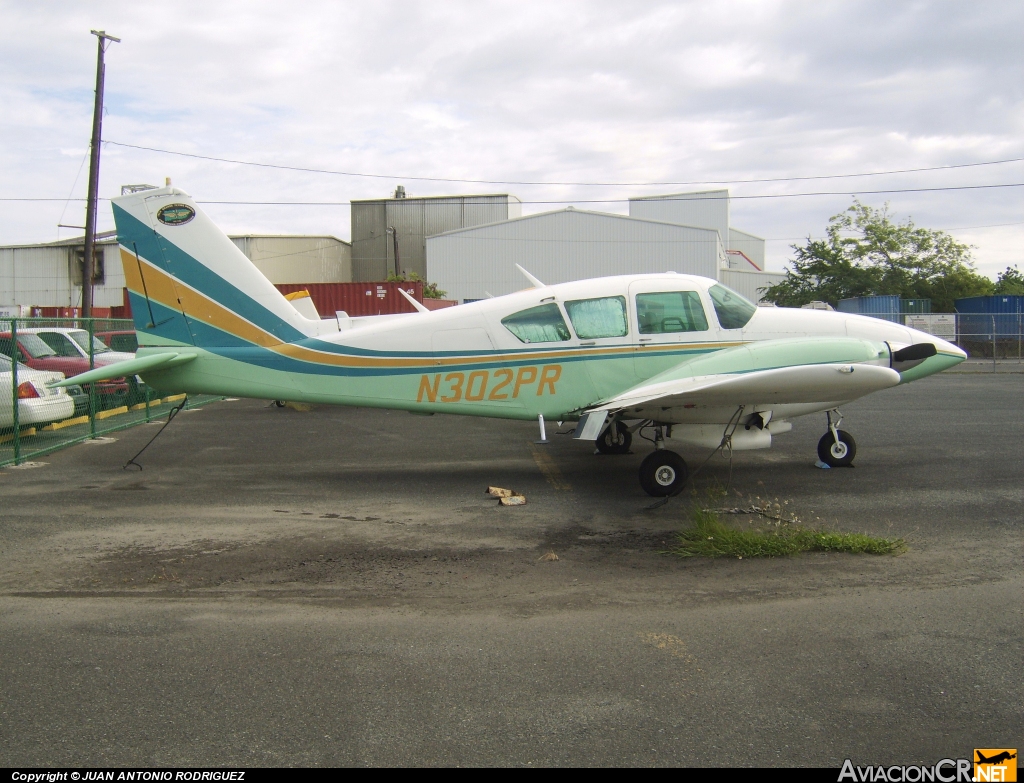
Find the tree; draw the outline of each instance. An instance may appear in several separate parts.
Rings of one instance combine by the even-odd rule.
[[[443,299],[447,292],[439,289],[436,283],[429,282],[420,277],[416,272],[403,273],[399,275],[389,272],[385,282],[395,282],[399,283],[408,282],[423,282],[423,298],[438,299]]]
[[[816,299],[836,305],[840,299],[868,295],[898,295],[906,299],[930,298],[934,312],[952,312],[955,298],[988,294],[993,292],[993,283],[975,271],[970,256],[970,248],[942,231],[916,227],[910,219],[900,223],[894,222],[887,203],[882,209],[875,209],[856,200],[848,209],[830,218],[824,240],[809,239],[804,246],[792,245],[795,255],[784,280],[765,289],[764,298],[781,306],[798,307]]]
[[[1024,295],[1024,276],[1016,266],[1012,267],[1007,267],[1005,271],[999,274],[994,289],[993,293],[1003,295]]]

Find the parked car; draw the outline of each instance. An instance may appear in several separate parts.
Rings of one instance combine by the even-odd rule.
[[[133,330],[118,330],[114,331],[95,332],[95,337],[102,341],[111,349],[115,351],[130,353],[134,354],[138,348],[138,341],[136,332]]]
[[[14,348],[11,331],[0,333],[0,355],[13,358],[33,369],[46,372],[58,372],[69,378],[87,372],[90,368],[90,360],[79,355],[61,356],[48,345],[38,334],[19,331],[17,337],[18,347]],[[100,409],[109,409],[126,404],[128,399],[129,385],[124,377],[106,381],[97,382],[95,388]],[[87,395],[89,390],[88,385],[83,385]]]
[[[24,330],[25,333],[35,334],[45,342],[60,356],[69,357],[77,356],[89,360],[89,335],[86,329],[54,327],[32,327]],[[129,334],[136,347],[135,332],[118,331],[94,334],[92,341],[93,361],[96,366],[104,366],[135,358],[134,347],[131,352],[112,349],[100,335],[118,336],[118,342],[123,342],[122,337]],[[145,399],[145,385],[139,376],[127,376],[126,381],[128,386],[127,405],[135,404]]]
[[[75,402],[64,388],[49,388],[46,384],[65,379],[64,375],[58,372],[38,371],[19,363],[17,391],[19,426],[41,426],[69,418],[75,413]],[[14,397],[12,360],[0,354],[0,429],[13,427]]]

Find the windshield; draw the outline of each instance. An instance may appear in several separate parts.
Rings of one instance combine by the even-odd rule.
[[[35,334],[29,333],[18,334],[17,339],[20,349],[31,357],[36,359],[52,357],[58,355],[46,343]],[[11,344],[10,333],[5,338],[2,350],[7,355],[11,354]]]
[[[713,302],[722,329],[739,329],[746,325],[757,310],[756,306],[734,291],[720,284],[716,284],[709,289],[709,294]]]
[[[537,343],[566,341],[571,339],[569,330],[561,314],[560,308],[556,304],[550,303],[527,309],[508,316],[501,320],[502,324],[523,343]]]
[[[88,353],[88,333],[84,331],[74,331],[70,333],[71,338]],[[111,349],[98,338],[94,336],[93,343],[94,353],[100,353],[109,352]]]

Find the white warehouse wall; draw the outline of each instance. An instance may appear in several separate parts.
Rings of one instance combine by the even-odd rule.
[[[529,284],[514,266],[519,264],[545,283],[553,284],[603,276],[673,271],[716,278],[725,254],[716,231],[567,208],[563,210],[533,215],[493,224],[454,231],[426,238],[428,279],[447,292],[446,298],[462,301],[486,298],[488,293],[498,296],[528,288]]]
[[[729,219],[729,191],[724,189],[708,191],[632,198],[629,201],[629,216],[637,218],[660,221],[689,226],[713,229],[717,231],[725,248],[730,250]]]
[[[722,269],[719,275],[720,282],[739,293],[751,301],[757,303],[762,300],[762,293],[757,289],[781,282],[785,277],[784,273],[731,270]]]

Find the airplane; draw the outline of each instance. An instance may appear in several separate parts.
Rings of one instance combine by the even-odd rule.
[[[520,268],[533,287],[515,293],[430,312],[409,296],[416,313],[321,319],[309,299],[282,296],[186,193],[170,185],[112,199],[119,246],[139,342],[136,358],[76,376],[67,385],[137,374],[160,391],[405,410],[421,414],[443,413],[537,421],[545,442],[545,421],[576,422],[574,436],[606,454],[628,454],[634,433],[653,441],[654,449],[639,466],[640,485],[648,494],[661,498],[679,493],[690,471],[682,456],[666,447],[666,441],[733,451],[770,447],[773,437],[790,430],[795,417],[826,412],[827,428],[816,449],[821,462],[832,467],[851,465],[857,452],[854,437],[841,428],[840,406],[868,394],[928,376],[964,361],[963,350],[935,336],[883,320],[838,312],[756,306],[714,279],[676,273],[623,275],[547,285]]]
[[[975,750],[977,757],[976,764],[989,764],[998,765],[1006,761],[1011,760],[1017,757],[1017,753],[1012,753],[1008,751],[1003,751],[990,758],[985,757],[979,750]]]

